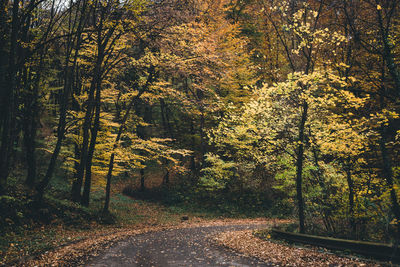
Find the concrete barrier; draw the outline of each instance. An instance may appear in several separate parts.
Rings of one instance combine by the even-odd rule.
[[[327,248],[335,250],[345,250],[362,255],[382,260],[390,261],[400,263],[400,248],[389,244],[377,243],[360,241],[341,239],[311,235],[287,232],[275,229],[271,230],[272,235],[292,242],[296,242],[318,246]]]

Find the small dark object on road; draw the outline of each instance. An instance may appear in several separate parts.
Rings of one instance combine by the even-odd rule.
[[[182,222],[183,221],[185,221],[189,220],[189,216],[185,215],[181,217]]]

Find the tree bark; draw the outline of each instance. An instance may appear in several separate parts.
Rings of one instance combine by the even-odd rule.
[[[27,176],[25,182],[29,187],[33,187],[35,183],[36,177],[36,155],[35,151],[36,147],[36,121],[33,116],[29,116],[27,117],[31,119],[29,121],[25,121],[24,139],[24,143],[26,152],[27,174]],[[34,114],[33,110],[31,114]]]
[[[351,170],[350,166],[347,166],[346,169],[346,174],[347,182],[349,189],[349,197],[348,195],[349,201],[349,206],[350,226],[352,231],[351,236],[353,236],[353,238],[356,234],[356,225],[354,215],[354,183],[351,174]]]
[[[140,171],[140,191],[144,192],[146,188],[145,187],[145,178],[144,173],[144,169],[143,167]]]
[[[95,115],[94,123],[91,131],[91,135],[89,148],[87,157],[86,166],[85,182],[83,191],[81,204],[87,207],[89,206],[90,199],[91,181],[91,177],[92,173],[91,171],[92,163],[96,142],[98,132],[100,125],[100,115],[101,93],[101,79],[99,74],[97,78],[96,100]]]
[[[37,72],[33,86],[31,97],[28,97],[28,101],[27,105],[29,108],[26,107],[25,116],[25,120],[24,141],[26,150],[27,172],[26,183],[29,187],[33,188],[36,181],[37,170],[36,165],[37,165],[36,158],[36,144],[37,126],[39,122],[39,117],[40,113],[38,104],[39,94],[39,89],[41,78],[40,72],[42,71],[44,54],[45,49],[42,49],[39,63]],[[28,85],[25,86],[28,87]]]
[[[389,28],[385,28],[382,15],[382,11],[378,9],[376,10],[378,17],[378,19],[380,35],[383,46],[383,51],[382,55],[391,76],[394,82],[397,96],[400,96],[400,75],[399,71],[395,62],[395,58],[392,51],[394,47],[389,41]],[[393,11],[395,10],[398,5],[397,1],[393,1],[392,6]],[[391,19],[390,15],[387,19]],[[390,12],[391,15],[394,12]]]
[[[392,164],[390,156],[386,146],[386,134],[385,130],[382,125],[381,133],[381,137],[379,142],[380,144],[381,153],[383,166],[383,174],[386,180],[387,185],[389,186],[391,203],[391,207],[393,214],[394,214],[397,221],[400,222],[400,206],[398,202],[397,194],[396,190],[394,186],[393,175]],[[397,226],[397,240],[400,240],[400,223],[398,223]]]
[[[302,191],[302,175],[303,169],[304,147],[304,135],[305,125],[307,118],[308,106],[307,102],[303,101],[301,119],[299,126],[299,133],[298,140],[299,144],[298,149],[296,167],[296,185],[297,197],[298,209],[299,225],[299,229],[300,233],[305,233],[305,224],[304,205],[304,201]]]
[[[197,172],[196,162],[195,157],[195,153],[192,153],[191,157],[190,158],[190,167],[194,175],[193,176],[195,176]],[[196,151],[195,136],[195,132],[193,119],[192,121],[191,119],[190,130],[192,137],[192,147],[193,151]],[[197,181],[193,178],[193,183],[195,183]]]
[[[170,177],[168,168],[164,176],[163,180],[165,184],[165,185],[169,185],[170,178],[169,180]]]
[[[93,79],[89,90],[89,94],[87,104],[87,108],[84,119],[83,128],[83,138],[81,150],[80,161],[77,172],[75,175],[72,187],[71,194],[71,199],[76,202],[79,202],[81,199],[81,191],[85,169],[87,158],[88,153],[89,137],[89,130],[91,125],[93,109],[94,96],[95,86],[96,88],[96,83],[95,79]],[[100,70],[95,70],[96,72]]]
[[[207,148],[206,136],[204,128],[205,128],[205,119],[203,107],[201,111],[200,122],[200,136],[201,146],[200,150],[201,154],[201,167],[199,168],[203,168],[205,161],[205,155]]]
[[[11,33],[10,36],[10,49],[8,55],[8,63],[6,79],[4,81],[4,86],[2,89],[2,97],[3,119],[1,127],[2,129],[0,152],[0,195],[4,194],[10,167],[11,153],[15,136],[13,136],[13,116],[15,105],[14,96],[15,92],[16,68],[15,60],[16,56],[19,21],[18,15],[19,11],[20,0],[14,0],[12,8]]]

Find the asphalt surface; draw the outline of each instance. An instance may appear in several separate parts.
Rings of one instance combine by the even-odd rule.
[[[272,266],[253,258],[245,257],[214,244],[209,240],[209,236],[228,231],[251,229],[265,228],[267,225],[229,225],[227,226],[218,226],[200,227],[170,230],[143,234],[130,237],[125,240],[118,243],[109,249],[105,251],[99,256],[93,259],[87,266],[101,267],[106,266],[130,266],[153,267],[183,266],[187,267],[218,266],[233,266],[237,267],[256,266],[262,267],[267,266]]]

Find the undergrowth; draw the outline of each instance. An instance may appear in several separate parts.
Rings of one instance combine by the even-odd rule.
[[[167,186],[163,186],[155,188],[147,189],[143,191],[132,185],[128,185],[122,191],[125,195],[130,196],[136,199],[157,203],[166,207],[173,213],[185,213],[194,216],[208,218],[255,218],[259,217],[278,218],[287,218],[292,212],[291,208],[279,202],[273,202],[261,192],[244,191],[240,192],[207,192],[195,190],[189,187],[180,185]]]
[[[274,212],[274,205],[260,193],[249,192],[222,194],[196,191],[187,186],[182,185],[153,187],[142,192],[133,186],[127,185],[128,181],[115,178],[109,211],[106,215],[102,211],[105,193],[103,188],[94,189],[91,193],[91,201],[89,207],[84,207],[70,200],[70,181],[61,175],[54,178],[45,196],[42,204],[38,205],[32,200],[34,192],[29,190],[18,178],[11,178],[9,182],[8,194],[0,197],[0,228],[2,233],[0,237],[0,265],[12,265],[36,256],[66,244],[90,237],[94,231],[99,232],[115,231],[120,228],[177,224],[181,222],[182,217],[211,219],[220,218],[237,218],[276,217],[276,214],[283,214],[281,206],[278,212]]]
[[[126,226],[138,227],[145,225],[175,224],[180,222],[180,215],[156,204],[134,199],[122,194],[117,180],[112,194],[109,213],[104,214],[102,210],[104,201],[104,190],[100,189],[92,192],[90,207],[85,207],[69,200],[69,182],[63,178],[55,177],[41,205],[37,205],[32,199],[34,193],[26,188],[21,181],[11,177],[8,189],[8,194],[0,197],[0,228],[1,232],[0,239],[0,266],[9,266],[36,256],[65,244],[78,241],[89,236],[95,231],[113,231]]]

